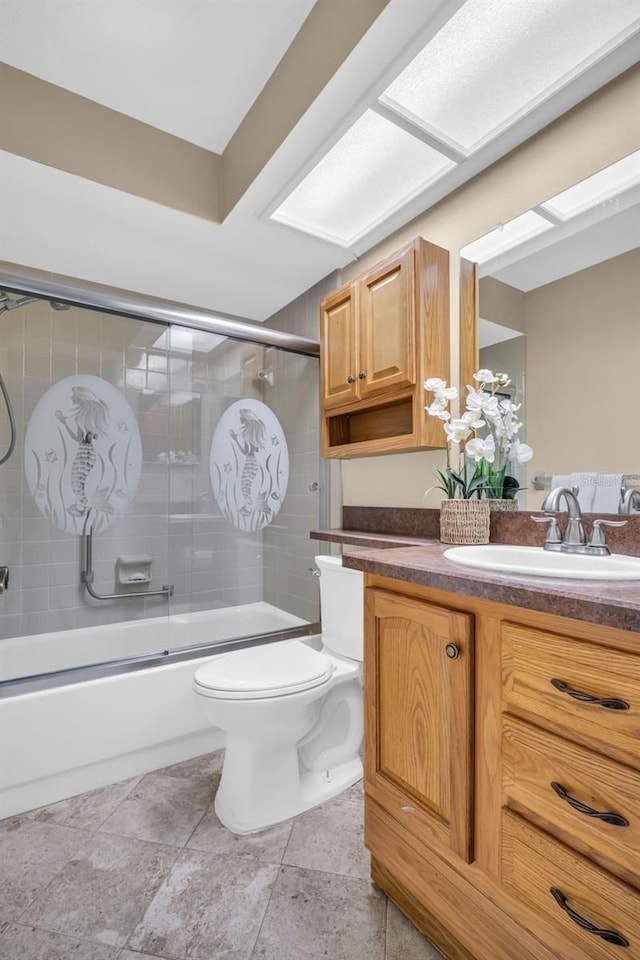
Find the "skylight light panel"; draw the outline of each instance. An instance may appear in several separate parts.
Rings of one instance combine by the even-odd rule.
[[[455,163],[429,146],[373,112],[368,110],[310,172],[270,217],[274,220],[344,246],[349,246],[453,167]]]
[[[547,220],[532,211],[528,211],[479,238],[461,249],[460,255],[465,259],[479,263],[483,263],[549,229],[553,229],[553,225]]]
[[[640,151],[636,151],[559,194],[539,206],[561,220],[565,220],[607,201],[636,185],[640,184]]]
[[[467,0],[464,4],[388,88],[379,100],[435,135],[467,152],[472,152],[510,126],[540,103],[617,46],[640,26],[640,3],[636,0],[485,0]]]

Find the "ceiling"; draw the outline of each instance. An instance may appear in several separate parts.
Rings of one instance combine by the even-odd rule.
[[[244,154],[230,153],[253,110],[263,137],[273,142],[220,223],[7,150],[0,151],[0,259],[201,306],[261,322],[335,269],[342,267],[623,71],[636,59],[640,0],[536,0],[539,8],[566,7],[565,30],[574,9],[580,19],[606,26],[608,16],[619,39],[543,96],[539,93],[507,122],[502,119],[488,138],[477,130],[463,143],[465,124],[448,137],[414,115],[420,104],[402,105],[414,82],[402,84],[406,69],[430,68],[424,45],[437,40],[458,11],[475,14],[481,41],[504,6],[497,0],[371,0],[378,15],[341,60],[319,42],[297,61],[297,72],[282,93],[299,101],[295,122],[277,127],[275,113],[258,115],[258,109],[273,86],[319,4],[333,5],[348,35],[348,12],[367,0],[206,0],[0,0],[0,61],[203,148],[224,159],[233,156],[232,176],[250,163],[253,143],[245,136]],[[273,218],[318,166],[371,113],[370,129],[393,124],[396,140],[410,143],[411,190],[402,176],[383,210],[372,214],[363,203],[355,234],[347,223],[342,240]],[[438,47],[432,47],[440,89],[446,90],[446,57]],[[429,177],[419,177],[426,151],[444,152]],[[536,38],[552,59],[554,40],[537,21]],[[492,63],[478,63],[479,74],[469,67],[470,84],[491,76]],[[315,91],[308,88],[323,69],[330,71]],[[369,189],[372,210],[378,190]],[[356,188],[342,185],[348,197]]]
[[[298,32],[315,0],[127,0],[121,3],[108,0],[2,0],[0,11],[3,38],[1,61],[217,153],[222,151]]]

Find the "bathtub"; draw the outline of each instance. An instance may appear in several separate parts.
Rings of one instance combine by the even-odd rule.
[[[222,732],[209,726],[200,711],[191,689],[192,675],[201,664],[215,655],[216,650],[189,657],[132,669],[75,683],[70,673],[65,684],[15,693],[15,687],[0,703],[0,819],[220,748],[224,743]],[[0,642],[0,658],[3,680],[70,669],[80,664],[95,664],[210,644],[222,644],[230,639],[298,628],[309,628],[308,622],[262,602],[235,607],[5,640]]]

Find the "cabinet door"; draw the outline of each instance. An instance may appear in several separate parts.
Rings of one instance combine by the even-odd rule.
[[[396,388],[409,387],[415,383],[415,297],[413,248],[403,254],[385,262],[364,276],[359,283],[359,364],[357,374],[359,381],[359,396],[363,399],[392,387]]]
[[[348,286],[340,289],[325,297],[321,305],[321,384],[323,408],[329,408],[357,400],[358,388],[356,357],[356,325],[357,291],[355,286]]]
[[[472,616],[382,590],[368,588],[366,592],[366,625],[364,675],[366,720],[365,729],[365,788],[367,795],[379,803],[414,836],[431,847],[453,851],[469,863],[471,859],[473,704],[473,627]]]

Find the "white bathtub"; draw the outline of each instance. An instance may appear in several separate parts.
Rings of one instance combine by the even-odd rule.
[[[211,728],[201,714],[191,687],[192,675],[201,664],[212,655],[16,695],[0,701],[0,819],[223,747],[223,732]],[[304,621],[264,602],[231,608],[5,640],[0,646],[4,679],[181,648],[306,625]]]

